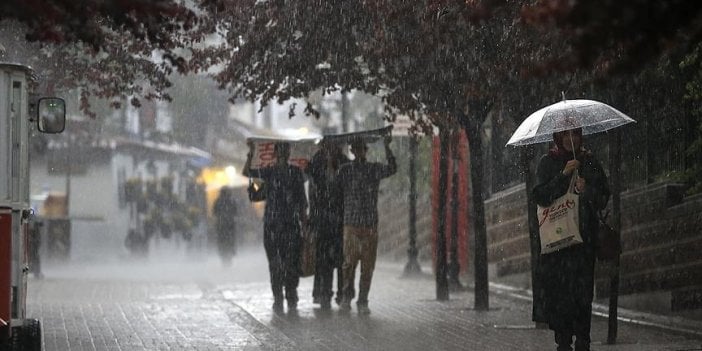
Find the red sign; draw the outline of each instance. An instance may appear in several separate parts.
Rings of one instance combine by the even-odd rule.
[[[289,143],[291,148],[290,153],[289,163],[299,167],[303,170],[306,168],[311,158],[318,149],[318,144],[317,139],[287,140],[278,140],[263,138],[248,138],[247,141],[254,143],[254,151],[251,166],[251,168],[256,169],[274,165],[276,161],[275,157],[274,148],[276,142],[284,142]]]

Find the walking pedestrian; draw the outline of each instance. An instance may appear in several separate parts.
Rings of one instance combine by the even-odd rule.
[[[236,249],[236,223],[235,218],[237,210],[236,203],[231,189],[227,187],[222,187],[216,200],[213,207],[213,211],[216,221],[217,248],[219,255],[223,265],[230,266]]]
[[[41,229],[44,225],[44,221],[35,217],[34,219],[30,221],[29,229],[28,252],[28,260],[30,272],[34,275],[35,278],[41,279],[44,277],[41,268],[41,257],[40,253],[41,239]]]
[[[377,254],[378,233],[377,229],[378,221],[378,212],[377,205],[379,184],[381,180],[394,174],[397,169],[395,159],[389,146],[392,140],[392,136],[385,136],[384,145],[387,163],[367,162],[366,158],[367,146],[364,140],[360,138],[353,139],[350,144],[354,160],[340,168],[338,180],[341,185],[343,193],[344,224],[343,231],[343,246],[344,262],[342,268],[343,288],[342,311],[349,311],[354,283],[355,268],[360,261],[360,276],[357,309],[360,314],[369,314],[368,297]]]
[[[322,140],[320,150],[315,153],[305,171],[312,181],[310,185],[310,225],[316,236],[316,257],[313,293],[313,301],[320,303],[322,309],[327,310],[331,308],[332,290],[334,271],[337,270],[337,304],[341,303],[342,291],[343,233],[343,199],[340,184],[336,179],[340,167],[350,161],[343,153],[339,145],[332,142]]]
[[[290,144],[283,142],[275,142],[274,149],[275,164],[257,169],[252,169],[251,164],[254,148],[253,143],[249,144],[250,149],[243,171],[244,176],[260,178],[266,182],[266,203],[264,213],[264,245],[268,261],[272,292],[274,297],[273,310],[278,313],[283,311],[283,298],[287,299],[288,311],[296,311],[298,299],[297,289],[300,275],[300,262],[301,226],[307,224],[307,202],[304,186],[304,175],[300,168],[288,163],[290,152]]]
[[[543,207],[549,206],[568,191],[572,175],[577,169],[577,177],[575,181],[575,193],[579,194],[579,228],[583,242],[554,252],[542,255],[538,273],[545,292],[545,315],[549,328],[553,330],[558,351],[570,350],[575,335],[575,351],[583,351],[590,350],[590,333],[593,295],[595,255],[597,245],[598,223],[597,212],[606,207],[610,194],[607,178],[601,165],[591,153],[582,147],[582,129],[574,129],[553,134],[553,148],[545,155],[541,157],[537,171],[537,184],[533,189],[533,195],[537,204]]]

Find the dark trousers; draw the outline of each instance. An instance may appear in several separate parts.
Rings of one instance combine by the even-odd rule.
[[[284,296],[290,302],[298,302],[297,288],[299,283],[300,271],[300,249],[301,241],[299,224],[295,223],[266,223],[264,226],[264,246],[268,261],[272,292],[276,302],[282,301]],[[283,289],[286,291],[283,296]]]
[[[325,301],[330,301],[333,295],[333,282],[334,270],[337,270],[337,299],[340,300],[341,295],[342,283],[341,266],[343,258],[342,253],[342,243],[340,238],[318,237],[317,242],[316,261],[314,282],[313,297]]]
[[[558,346],[556,350],[572,350],[571,345],[575,336],[574,351],[590,351],[590,336],[594,278],[594,252],[586,246],[574,246],[555,253],[542,256],[542,263],[548,264],[544,267],[545,278],[544,283],[546,302],[546,309],[549,325],[554,332],[554,337]]]
[[[591,320],[591,314],[592,312],[590,304],[587,307],[583,306],[580,308],[573,321],[572,326],[559,326],[559,328],[554,331],[555,340],[558,346],[557,351],[568,351],[572,350],[571,345],[574,335],[575,337],[575,351],[589,351],[591,342],[590,338]]]
[[[236,239],[234,231],[235,225],[234,223],[219,223],[217,230],[217,246],[218,252],[222,261],[229,264],[236,251]]]
[[[313,297],[321,302],[330,301],[333,295],[333,282],[334,270],[337,270],[337,295],[336,299],[337,303],[341,303],[343,282],[342,278],[343,250],[343,215],[342,211],[325,210],[316,212],[312,220],[313,228],[317,238],[315,270],[313,293]]]

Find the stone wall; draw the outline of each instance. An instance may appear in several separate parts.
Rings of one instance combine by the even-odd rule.
[[[530,252],[527,217],[525,185],[521,184],[494,194],[485,202],[486,221],[488,242],[488,261],[494,265],[496,272],[491,272],[499,277],[519,273],[530,271]]]
[[[682,185],[664,182],[649,185],[622,194],[622,242],[623,250],[620,267],[620,294],[625,295],[665,291],[671,293],[671,309],[702,308],[702,195],[684,197]],[[526,209],[526,194],[523,184],[495,194],[485,202],[488,236],[488,258],[498,277],[530,272],[529,242]],[[609,283],[606,273],[606,268],[603,264],[598,269],[598,279],[596,283],[596,294],[599,298],[608,296]]]
[[[679,297],[689,291],[702,288],[702,195],[683,197],[683,189],[680,185],[669,183],[657,183],[622,195],[622,244],[620,294],[645,293],[659,291],[672,291],[673,295]],[[596,291],[598,296],[607,296],[609,286],[606,280],[602,279],[596,282]],[[673,300],[671,308],[677,309]],[[684,297],[679,303],[686,303]]]
[[[684,196],[682,185],[663,181],[622,193],[622,241],[623,249],[620,268],[620,295],[664,294],[670,302],[669,310],[702,308],[702,195]],[[530,269],[530,253],[527,218],[525,185],[521,184],[492,195],[485,203],[488,241],[488,256],[491,270],[490,275],[500,279],[521,276],[528,280]],[[385,191],[380,193],[379,204],[380,219],[379,230],[379,256],[400,262],[407,262],[408,241],[408,204],[406,192],[396,193]],[[429,261],[432,257],[432,216],[429,194],[422,194],[417,202],[417,243],[420,261]],[[606,266],[598,265],[596,292],[598,298],[607,297],[609,285]],[[427,272],[429,267],[422,267]]]

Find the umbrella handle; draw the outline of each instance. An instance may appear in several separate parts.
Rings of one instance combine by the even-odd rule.
[[[574,144],[572,138],[572,130],[569,130],[570,137],[571,147],[573,154],[574,159],[576,159],[576,155],[574,147]]]
[[[572,176],[569,188],[569,192],[574,193],[575,186],[575,182],[578,177],[578,169],[575,169],[572,174]],[[574,145],[572,138],[572,130],[569,130],[570,137],[571,147],[573,154],[574,159],[576,159],[576,155]]]
[[[571,193],[575,194],[575,184],[578,177],[578,170],[576,169],[572,173],[569,185],[568,192]]]

